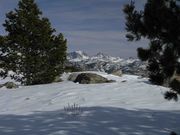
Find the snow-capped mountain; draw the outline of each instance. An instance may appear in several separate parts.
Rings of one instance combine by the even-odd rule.
[[[95,71],[100,71],[110,73],[114,72],[112,71],[122,70],[123,73],[129,74],[142,75],[146,75],[146,64],[138,59],[131,58],[127,59],[125,59],[118,57],[114,57],[107,55],[103,53],[99,53],[93,56],[89,56],[85,53],[81,51],[77,51],[69,53],[67,57],[69,62],[68,64],[69,64],[82,70]]]
[[[75,61],[73,62],[81,61],[89,59],[89,56],[85,53],[82,51],[74,51],[76,52],[72,52],[68,53],[67,59],[70,61]]]
[[[119,62],[123,60],[122,58],[118,57],[113,57],[103,53],[100,52],[95,55],[91,57],[91,60],[106,61],[113,62]]]
[[[105,61],[118,62],[123,60],[122,58],[118,57],[113,57],[106,54],[100,52],[93,56],[88,56],[88,54],[82,51],[76,51],[68,53],[67,58],[68,60],[72,62],[76,62],[79,61],[77,62],[89,60],[93,61],[91,60]]]

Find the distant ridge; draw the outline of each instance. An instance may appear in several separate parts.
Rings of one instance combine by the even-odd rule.
[[[137,75],[147,76],[146,65],[147,64],[143,62],[138,59],[131,58],[127,59],[125,59],[118,57],[113,57],[108,55],[101,52],[100,52],[93,56],[90,56],[86,53],[82,51],[76,51],[68,53],[67,58],[69,62],[72,66],[74,66],[83,70],[94,71],[100,71],[104,72],[111,73],[114,71],[121,70],[124,72],[122,73]]]

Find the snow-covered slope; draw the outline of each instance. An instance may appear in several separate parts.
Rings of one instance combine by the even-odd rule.
[[[18,89],[8,90],[4,88],[0,89],[0,135],[102,135],[167,135],[172,131],[180,132],[180,102],[168,101],[163,98],[163,93],[169,89],[151,84],[145,79],[141,79],[136,76],[126,75],[119,77],[98,72],[97,74],[99,74],[110,79],[116,80],[116,83],[83,85],[74,83],[66,80],[69,74],[64,74],[62,78],[66,81],[44,85],[30,86],[26,87],[24,86]],[[76,104],[74,110],[70,105]]]

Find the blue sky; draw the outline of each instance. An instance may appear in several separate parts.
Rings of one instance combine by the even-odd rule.
[[[146,46],[144,45],[148,43],[146,41],[136,42],[131,43],[126,41],[125,34],[125,22],[124,15],[122,11],[123,5],[131,0],[36,0],[37,3],[42,11],[44,16],[49,18],[51,22],[53,27],[57,30],[58,33],[63,33],[68,41],[68,51],[82,50],[86,52],[91,55],[93,55],[99,52],[103,52],[110,55],[115,56],[126,57],[124,58],[131,57],[136,57],[136,51],[137,47],[142,46]],[[4,23],[5,17],[5,13],[17,7],[18,0],[0,0],[0,24]],[[140,8],[144,4],[145,0],[136,0],[136,5]],[[0,34],[5,34],[4,28],[0,25]]]

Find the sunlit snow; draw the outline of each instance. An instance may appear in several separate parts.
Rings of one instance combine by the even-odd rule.
[[[172,131],[180,132],[180,102],[170,101],[165,100],[163,97],[164,92],[168,90],[167,88],[150,84],[147,78],[139,78],[138,76],[124,75],[121,77],[110,75],[105,73],[95,72],[109,79],[117,80],[113,83],[101,84],[77,84],[66,80],[69,74],[64,74],[62,77],[64,81],[59,83],[55,83],[43,85],[29,86],[21,86],[20,88],[11,90],[4,87],[0,89],[0,135],[168,135]],[[75,104],[80,108],[77,109],[76,107],[71,110],[63,109]],[[69,112],[78,111],[74,114]]]

